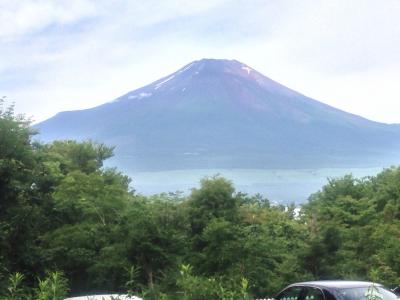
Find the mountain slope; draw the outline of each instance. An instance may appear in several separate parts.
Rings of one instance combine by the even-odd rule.
[[[206,59],[190,63],[178,71],[151,84],[126,94],[109,103],[87,110],[63,112],[37,125],[41,133],[39,138],[46,141],[57,139],[92,139],[116,146],[116,159],[119,164],[142,170],[198,168],[283,168],[370,165],[391,162],[399,152],[400,131],[398,126],[373,122],[358,116],[344,112],[304,96],[277,83],[238,61]]]

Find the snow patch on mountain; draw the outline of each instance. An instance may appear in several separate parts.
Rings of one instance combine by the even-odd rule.
[[[247,66],[243,66],[240,68],[246,71],[247,71],[247,72],[249,75],[252,70],[250,67]]]
[[[131,95],[127,98],[132,99],[139,99],[137,100],[144,98],[152,96],[152,93],[141,92],[141,93],[135,95]]]
[[[167,82],[174,78],[176,76],[174,75],[171,76],[167,78],[161,82],[156,84],[156,87],[153,89],[157,90],[158,89]]]
[[[178,70],[178,74],[182,73],[191,68],[194,64],[195,63],[192,63],[190,64],[179,71]]]

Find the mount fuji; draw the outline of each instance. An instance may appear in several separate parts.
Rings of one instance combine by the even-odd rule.
[[[400,154],[400,126],[375,122],[340,110],[307,97],[272,80],[237,60],[203,59],[189,64],[179,70],[148,85],[128,93],[112,101],[90,109],[62,112],[35,126],[40,132],[38,139],[47,142],[58,139],[96,140],[115,147],[115,160],[117,166],[128,166],[132,170],[211,169],[225,168],[299,168],[369,166],[397,163]]]

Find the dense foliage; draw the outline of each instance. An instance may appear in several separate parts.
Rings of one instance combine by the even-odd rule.
[[[200,186],[187,196],[177,193],[145,197],[134,193],[130,188],[130,179],[114,169],[103,169],[103,161],[112,155],[112,148],[93,142],[58,141],[50,144],[32,142],[33,133],[26,118],[14,115],[13,109],[0,106],[0,299],[23,299],[15,293],[35,294],[37,299],[62,299],[69,288],[71,295],[104,291],[127,292],[144,295],[148,299],[246,299],[269,296],[293,281],[327,278],[372,279],[391,285],[400,283],[400,172],[400,168],[390,168],[373,177],[360,180],[349,176],[330,180],[328,184],[310,197],[309,202],[301,207],[273,205],[260,195],[252,196],[236,192],[231,182],[218,176],[203,179]],[[61,287],[57,295],[45,296],[46,289],[55,282]]]

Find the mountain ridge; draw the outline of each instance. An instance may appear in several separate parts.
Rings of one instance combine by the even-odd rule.
[[[369,160],[380,161],[387,156],[394,155],[400,148],[400,126],[376,122],[338,109],[303,95],[276,82],[241,62],[234,60],[202,59],[188,64],[174,72],[138,89],[128,92],[112,101],[90,109],[75,111],[63,112],[35,126],[41,131],[40,139],[47,141],[58,139],[92,139],[116,146],[116,159],[144,169],[216,168],[221,167],[235,168],[260,166],[265,168],[290,165],[295,166],[357,164]]]

